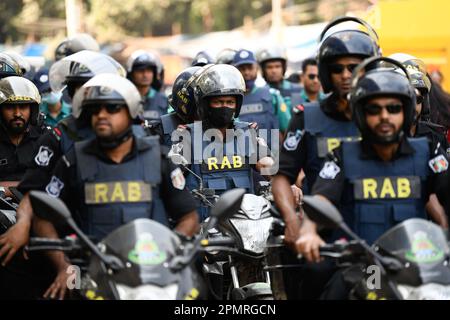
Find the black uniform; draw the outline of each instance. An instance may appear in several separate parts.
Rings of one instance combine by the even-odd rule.
[[[159,196],[170,219],[174,222],[178,221],[182,216],[195,210],[197,205],[193,197],[186,188],[180,189],[175,187],[171,174],[178,169],[166,156],[168,149],[163,147],[161,149],[161,168],[153,168],[151,169],[161,171],[162,177]],[[59,196],[71,210],[78,223],[80,218],[77,214],[77,210],[82,206],[85,201],[85,194],[81,191],[84,190],[77,185],[78,178],[76,153],[74,147],[58,161],[53,172],[52,181],[60,181],[61,183],[57,186],[58,190]],[[102,150],[98,145],[97,140],[94,139],[89,141],[84,150],[85,153],[97,157],[99,161],[109,164],[115,164]],[[134,137],[132,151],[123,158],[122,163],[133,160],[150,147],[141,140]]]
[[[433,124],[427,122],[419,121],[416,128],[416,137],[427,137],[430,142],[431,142],[433,146],[438,144],[439,143],[441,148],[447,153],[447,157],[450,156],[450,147],[445,135],[440,132]]]
[[[32,165],[34,155],[33,151],[38,145],[38,139],[43,134],[43,130],[34,126],[30,126],[25,133],[23,138],[18,145],[12,143],[5,129],[1,126],[0,133],[0,181],[20,181],[24,175],[27,168]]]

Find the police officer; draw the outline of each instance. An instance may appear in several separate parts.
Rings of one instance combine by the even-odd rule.
[[[167,113],[168,104],[166,96],[156,88],[161,87],[161,81],[160,77],[162,65],[154,54],[140,50],[138,50],[131,55],[127,62],[127,76],[136,86],[144,100],[144,118],[150,121],[159,121],[161,116],[162,115]]]
[[[201,121],[196,121],[181,132],[182,142],[174,145],[171,152],[176,153],[181,153],[187,161],[191,171],[196,174],[187,173],[187,185],[190,190],[199,190],[200,183],[196,175],[200,177],[205,188],[213,189],[218,196],[227,190],[234,188],[245,188],[250,193],[254,193],[254,170],[268,169],[274,163],[267,148],[267,144],[257,136],[256,130],[250,128],[250,123],[234,120],[239,116],[246,84],[239,71],[233,66],[222,64],[205,66],[203,71],[196,79],[193,85],[195,97]],[[200,210],[200,217],[202,221],[209,216],[208,207],[203,202]]]
[[[95,77],[86,83],[74,98],[74,112],[81,113],[81,109],[90,116],[86,118],[95,132],[95,138],[80,142],[60,160],[56,166],[51,180],[45,189],[48,194],[60,198],[67,204],[83,231],[95,239],[100,240],[121,225],[138,218],[146,218],[154,220],[169,227],[169,218],[175,225],[175,230],[184,235],[191,236],[198,230],[198,217],[195,210],[196,204],[190,193],[186,190],[183,173],[165,156],[168,150],[162,149],[157,137],[137,138],[132,131],[133,119],[143,112],[140,94],[130,81],[117,75],[102,74]],[[63,296],[66,285],[59,277],[46,294],[52,296],[59,293]],[[61,275],[65,274],[68,264],[54,257],[53,261],[64,265],[56,264]],[[53,234],[44,231],[40,236],[48,236]],[[45,223],[43,219],[37,218],[40,224]]]
[[[38,126],[40,95],[35,85],[29,79],[15,76],[4,78],[0,80],[0,129],[1,133],[0,138],[0,179],[2,188],[16,186],[23,176],[27,168],[31,165],[33,150],[36,148],[38,139],[43,132],[41,126]],[[10,196],[10,192],[6,193]]]
[[[59,123],[57,127],[41,135],[37,141],[36,146],[30,153],[31,163],[17,188],[24,196],[21,200],[17,209],[17,219],[25,222],[21,225],[25,228],[12,228],[5,234],[4,241],[5,254],[12,256],[28,242],[30,226],[33,214],[28,195],[29,190],[44,190],[51,176],[51,173],[60,157],[71,149],[76,141],[81,141],[93,136],[93,133],[90,127],[86,125],[84,113],[73,113]],[[60,64],[61,68],[56,65],[57,69],[55,73],[60,82],[53,85],[61,90],[69,66],[77,66],[70,69],[69,76],[82,78],[81,75],[92,75],[103,72],[112,74],[116,73],[124,77],[125,71],[118,62],[107,56],[102,54],[85,50],[60,60],[58,63],[67,63],[65,66]],[[132,129],[138,132],[135,125]],[[85,77],[85,82],[89,79]],[[79,88],[74,87],[74,91]],[[58,71],[65,71],[61,73]]]
[[[238,50],[229,48],[225,48],[218,53],[216,57],[216,64],[232,64],[235,56]]]
[[[289,111],[300,103],[300,98],[301,86],[288,81],[284,78],[287,67],[287,56],[284,48],[278,47],[260,49],[257,53],[257,59],[262,71],[262,75],[269,86],[280,91]]]
[[[246,87],[246,91],[244,97],[242,106],[239,114],[240,120],[250,122],[256,122],[259,128],[263,129],[267,132],[265,140],[271,145],[272,130],[284,132],[287,128],[290,118],[290,113],[285,104],[278,90],[271,88],[268,86],[259,87],[255,85],[258,69],[256,60],[252,51],[242,49],[238,51],[234,57],[233,64],[241,73],[244,79]]]
[[[362,141],[345,141],[330,157],[323,167],[318,177],[312,193],[340,206],[344,220],[357,234],[370,244],[394,225],[410,218],[426,218],[425,205],[431,193],[436,193],[440,201],[446,202],[449,195],[448,161],[444,150],[430,144],[426,138],[407,138],[414,116],[416,102],[414,88],[410,85],[406,69],[397,61],[387,58],[374,57],[365,61],[355,70],[350,100],[354,120],[361,131]],[[315,224],[306,218],[302,226],[301,235],[296,244],[296,249],[310,261],[319,261],[319,247],[324,242],[317,234]],[[331,292],[327,292],[327,298],[345,298],[346,291],[338,292],[333,285]],[[404,72],[402,74],[388,67],[390,63]],[[340,234],[336,232],[333,238],[338,238]],[[382,61],[384,65],[376,65]]]
[[[302,63],[302,72],[301,79],[302,77],[303,88],[300,94],[300,102],[301,104],[313,102],[321,100],[324,98],[324,94],[321,91],[321,86],[319,78],[317,61],[313,58],[307,58]]]
[[[50,86],[49,79],[49,71],[46,67],[36,72],[32,80],[38,89],[42,99],[41,103],[39,108],[45,117],[44,121],[45,125],[49,126],[53,128],[58,124],[58,122],[70,115],[71,111],[70,105],[66,103],[61,100],[62,96],[62,92],[56,92],[52,91]]]
[[[26,169],[31,166],[33,159],[33,151],[38,146],[37,142],[44,129],[38,125],[39,104],[41,100],[37,87],[29,80],[23,77],[11,76],[0,80],[0,184],[3,197],[12,197],[16,202],[15,194],[11,192],[10,188],[17,186],[25,173]],[[9,250],[19,241],[14,235],[19,234],[28,234],[30,227],[30,220],[18,214],[15,222],[4,234],[0,234],[0,257],[2,266],[0,266],[0,298],[19,299],[28,299],[35,298],[40,287],[39,283],[43,274],[38,274],[36,267],[24,260],[22,256],[17,256],[17,259],[13,259],[14,251]],[[13,208],[1,208],[13,210]]]
[[[169,104],[174,110],[174,111],[161,116],[161,120],[158,134],[160,134],[162,138],[162,143],[170,147],[172,144],[172,133],[179,128],[185,128],[186,125],[192,123],[198,119],[197,107],[195,101],[193,89],[191,84],[193,84],[195,79],[202,71],[202,67],[189,67],[182,71],[175,79],[172,89],[172,93],[169,98]]]
[[[334,32],[322,41],[318,54],[319,70],[319,77],[325,92],[330,93],[327,98],[319,102],[308,104],[295,109],[299,111],[293,116],[285,139],[281,149],[279,171],[273,182],[273,192],[276,203],[286,223],[285,240],[292,247],[298,237],[300,222],[295,213],[293,199],[289,190],[291,184],[295,183],[300,172],[303,168],[306,178],[306,193],[311,189],[320,170],[326,155],[331,149],[339,145],[340,138],[349,137],[358,137],[359,133],[357,128],[351,120],[351,114],[346,97],[350,90],[351,71],[365,58],[378,54],[378,46],[375,40],[368,34],[362,31],[346,29]],[[330,23],[321,34],[324,34],[337,23],[344,22],[351,18],[342,18]],[[366,25],[364,21],[354,18],[359,22]]]

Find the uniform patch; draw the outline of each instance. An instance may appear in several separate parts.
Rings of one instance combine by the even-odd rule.
[[[283,113],[287,111],[287,105],[284,103],[282,103],[280,107],[281,112],[283,112]]]
[[[176,169],[172,171],[170,176],[171,176],[172,183],[175,189],[183,190],[186,182],[183,174],[180,168],[176,168]]]
[[[302,132],[301,130],[297,130],[294,134],[294,132],[288,132],[288,133],[285,140],[283,144],[284,148],[289,151],[292,151],[296,149],[298,145],[301,140],[302,136]]]
[[[50,132],[52,132],[54,137],[59,141],[61,140],[61,135],[62,135],[61,131],[57,128],[56,127]]]
[[[85,197],[85,204],[125,203],[148,202],[152,202],[152,196],[151,185],[142,181],[115,181],[113,182],[107,182],[87,183],[84,185]]]
[[[60,179],[55,176],[52,176],[50,183],[46,186],[46,192],[51,196],[55,197],[59,197],[62,189],[63,189],[64,185],[64,184]]]
[[[448,162],[446,158],[442,155],[440,155],[430,160],[428,163],[431,169],[434,173],[438,173],[446,171],[448,168]]]
[[[46,146],[40,146],[39,151],[35,158],[35,161],[37,165],[45,167],[46,166],[48,166],[51,159],[54,154],[54,153],[51,149]]]
[[[354,182],[354,196],[356,200],[379,199],[417,199],[421,197],[421,186],[420,177],[414,176],[397,176],[395,177],[371,177],[360,179],[356,179]]]
[[[341,170],[340,168],[336,163],[332,161],[327,161],[329,162],[325,162],[323,167],[319,174],[320,177],[324,179],[334,179]]]

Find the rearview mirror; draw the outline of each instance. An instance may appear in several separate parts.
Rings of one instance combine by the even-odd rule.
[[[70,212],[66,205],[58,198],[51,196],[44,192],[40,191],[31,191],[29,195],[31,204],[34,211],[39,213],[41,217],[52,222],[63,223],[68,224],[72,217]]]
[[[316,223],[325,227],[330,228],[338,228],[343,223],[343,219],[341,215],[335,206],[330,202],[317,196],[304,196],[303,201],[303,208],[310,219]]]

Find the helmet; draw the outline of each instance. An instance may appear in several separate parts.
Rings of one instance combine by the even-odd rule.
[[[382,96],[393,96],[398,98],[403,102],[404,121],[402,129],[404,133],[408,133],[413,122],[416,103],[416,97],[413,88],[410,83],[410,79],[407,70],[402,64],[395,60],[385,57],[373,57],[366,60],[357,67],[353,72],[352,85],[352,89],[350,93],[349,101],[352,112],[353,118],[362,135],[377,142],[393,142],[391,141],[380,141],[367,127],[365,114],[363,109],[366,102],[371,98]]]
[[[220,51],[216,57],[216,63],[219,64],[232,64],[234,57],[238,50],[227,48]]]
[[[271,48],[267,48],[259,50],[256,54],[256,58],[261,67],[263,71],[263,76],[264,74],[264,65],[266,62],[273,61],[281,61],[283,66],[283,75],[286,71],[287,65],[287,56],[286,51],[284,48],[280,47],[273,47]]]
[[[100,48],[97,42],[91,35],[85,33],[81,33],[73,36],[62,41],[57,47],[55,51],[55,62],[75,53],[83,50],[100,51]]]
[[[131,80],[131,73],[136,70],[144,68],[152,68],[154,75],[153,81],[151,85],[155,90],[159,91],[163,85],[164,79],[164,67],[159,57],[153,53],[142,50],[137,50],[131,54],[126,64],[127,77]]]
[[[197,53],[197,54],[194,58],[191,64],[191,66],[204,66],[208,64],[214,64],[215,62],[214,58],[205,51],[201,51]]]
[[[399,61],[407,70],[411,79],[411,85],[420,91],[425,95],[429,93],[431,89],[431,82],[427,75],[426,67],[425,63],[421,60],[411,55],[402,53],[396,53],[389,56],[389,58]]]
[[[172,93],[169,99],[169,103],[180,117],[188,122],[193,122],[189,120],[193,120],[197,114],[197,106],[195,101],[194,90],[192,86],[195,80],[201,73],[203,69],[202,67],[189,67],[181,72],[176,78],[173,85],[172,89]]]
[[[0,78],[3,78],[11,76],[21,76],[23,75],[22,70],[18,62],[13,58],[9,55],[4,53],[0,53]]]
[[[115,60],[110,56],[97,52],[87,50],[83,50],[67,57],[53,64],[49,73],[50,85],[53,91],[57,92],[62,90],[65,83],[67,86],[69,91],[69,95],[73,96],[76,87],[84,83],[97,74],[106,73],[118,74],[120,76],[125,77],[125,69]]]
[[[244,79],[238,69],[230,65],[220,64],[222,65],[209,65],[204,67],[204,69],[199,76],[195,79],[194,88],[195,99],[198,107],[198,111],[200,119],[205,120],[206,118],[208,107],[207,98],[215,96],[234,95],[237,99],[236,111],[234,117],[238,117],[242,104],[244,95],[246,88]]]
[[[29,62],[21,55],[13,51],[4,51],[3,53],[8,55],[14,59],[18,64],[21,70],[22,74],[23,76],[31,70],[31,66]]]
[[[133,119],[141,117],[143,113],[143,109],[141,97],[137,89],[131,81],[119,75],[106,73],[97,75],[85,83],[76,93],[73,99],[72,106],[72,113],[76,118],[80,117],[82,111],[92,105],[103,103],[123,104],[127,105],[130,114]]]
[[[238,67],[245,64],[256,64],[256,60],[254,55],[253,52],[248,50],[243,49],[238,51],[237,51],[233,59],[232,64],[233,66]]]
[[[378,37],[375,31],[371,26],[361,19],[354,17],[342,17],[336,19],[328,24],[322,32],[320,38],[321,43],[319,48],[317,60],[318,62],[319,76],[324,92],[327,93],[333,91],[333,85],[330,78],[329,65],[334,59],[345,56],[356,56],[364,59],[373,56],[380,56],[380,50],[378,44]],[[356,29],[350,29],[336,30],[336,26],[349,21],[355,22],[366,28],[367,32]]]
[[[31,106],[30,124],[35,125],[38,123],[39,111],[39,105],[41,101],[41,97],[37,88],[31,81],[25,78],[16,76],[10,76],[12,77],[7,77],[0,80],[0,106],[6,104],[30,104]]]

